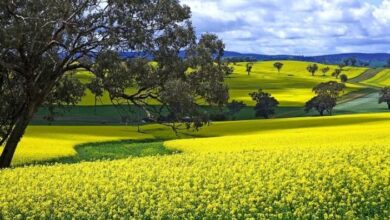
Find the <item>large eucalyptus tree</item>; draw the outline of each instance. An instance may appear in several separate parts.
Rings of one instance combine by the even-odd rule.
[[[88,87],[98,96],[104,90],[108,91],[113,102],[117,104],[127,103],[141,107],[152,121],[173,124],[175,129],[180,124],[197,128],[208,122],[207,115],[197,106],[202,103],[223,106],[229,97],[223,78],[227,69],[221,62],[225,44],[213,35],[206,34],[197,42],[190,19],[190,9],[175,0],[5,0],[0,3],[0,145],[4,145],[0,160],[0,168],[9,167],[18,144],[34,114],[39,107],[46,105],[52,107],[77,103],[84,93],[84,85],[74,77],[74,72],[83,69],[91,71],[95,76]],[[134,58],[124,58],[122,51],[140,52]],[[150,104],[152,99],[159,103],[158,108]],[[151,57],[157,62],[150,62]],[[185,56],[180,55],[185,51]]]

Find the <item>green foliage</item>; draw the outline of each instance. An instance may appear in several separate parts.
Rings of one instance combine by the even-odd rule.
[[[74,106],[81,101],[81,97],[85,96],[85,85],[76,78],[71,76],[67,76],[62,77],[60,81],[56,83],[51,93],[47,96],[46,100],[42,105],[48,109],[49,114],[44,117],[49,121],[53,121],[56,114],[55,108],[60,108],[65,109],[64,106]]]
[[[387,103],[388,105],[389,111],[390,109],[390,87],[385,87],[380,90],[379,104],[383,103]]]
[[[313,75],[311,76],[314,76],[316,71],[318,70],[318,65],[316,64],[311,64],[307,66],[307,71]]]
[[[336,68],[332,74],[333,77],[338,78],[342,71],[342,69],[340,68],[337,69]]]
[[[321,116],[323,116],[325,111],[331,115],[332,113],[333,108],[335,107],[337,103],[337,99],[339,95],[346,87],[343,83],[339,83],[334,81],[330,81],[325,83],[320,83],[320,84],[313,88],[313,92],[317,95],[314,97],[305,104],[305,111],[308,112],[313,109],[313,108],[319,112]]]
[[[347,66],[347,63],[346,65],[343,61],[343,63],[338,64],[339,69],[342,70],[343,70],[343,68]]]
[[[252,70],[254,64],[252,63],[247,63],[246,66],[246,71],[248,75],[249,76]]]
[[[346,83],[348,80],[348,76],[345,74],[341,74],[340,77],[341,82]]]
[[[233,118],[235,114],[239,113],[242,109],[246,107],[246,104],[242,101],[232,100],[231,102],[227,104],[228,111],[229,115],[233,116]]]
[[[190,8],[175,0],[159,1],[109,1],[102,5],[101,1],[91,0],[81,1],[34,0],[30,1],[0,1],[0,88],[0,144],[7,142],[0,158],[0,168],[9,166],[13,155],[25,129],[39,107],[47,104],[53,113],[55,108],[66,103],[75,104],[84,94],[82,84],[74,79],[63,77],[68,73],[79,69],[91,71],[94,77],[88,87],[96,97],[102,97],[105,91],[109,93],[110,100],[115,104],[132,104],[142,108],[150,119],[157,122],[176,124],[184,123],[187,128],[191,127],[198,128],[207,122],[207,118],[193,109],[197,104],[195,97],[204,100],[210,105],[224,106],[228,99],[228,91],[223,78],[232,70],[222,62],[225,44],[214,35],[205,34],[197,41],[190,19]],[[150,106],[148,100],[156,100],[164,108],[170,110],[169,114],[161,115],[161,111]],[[119,51],[131,51],[140,53],[140,58],[126,59],[119,55]],[[151,54],[157,63],[153,66],[143,55],[143,53]],[[187,51],[184,59],[178,55],[183,50]],[[137,89],[130,94],[128,88]],[[52,114],[46,118],[52,120]],[[169,92],[176,92],[173,97]]]
[[[120,141],[97,143],[92,143],[80,145],[76,147],[77,152],[77,156],[73,157],[66,158],[57,161],[62,162],[75,162],[84,161],[105,160],[110,159],[110,160],[127,158],[130,157],[141,157],[150,156],[165,155],[172,154],[174,151],[165,148],[162,141],[152,140],[144,140],[140,141]]]
[[[346,88],[345,84],[339,83],[335,81],[330,81],[328,82],[319,84],[313,88],[313,92],[318,95],[327,95],[333,98],[337,98],[342,91]]]
[[[328,112],[331,116],[332,110],[336,105],[336,101],[335,99],[330,97],[331,96],[316,96],[314,97],[306,103],[305,107],[305,111],[308,112],[313,108],[319,112],[322,117],[324,115],[324,111]]]
[[[329,73],[330,69],[328,66],[321,69],[321,70],[323,74],[324,77],[328,71]]]
[[[115,105],[132,105],[140,107],[146,115],[148,120],[170,126],[174,131],[192,128],[197,129],[208,123],[209,116],[200,110],[199,102],[200,98],[209,105],[221,107],[227,103],[228,97],[228,89],[224,82],[225,77],[231,69],[221,59],[224,52],[224,43],[214,35],[206,34],[201,36],[199,42],[195,43],[193,37],[185,35],[180,39],[183,30],[179,29],[172,33],[174,29],[159,38],[164,39],[155,51],[155,63],[151,63],[145,59],[137,59],[123,60],[118,55],[111,52],[98,56],[93,71],[96,77],[89,86],[97,96],[103,94],[100,89],[100,84],[109,94],[110,98]],[[180,44],[187,45],[185,58],[180,57],[179,53],[182,47],[172,49],[172,45],[178,44],[178,40]],[[177,38],[172,38],[171,34],[177,34]],[[150,105],[153,100],[158,106]],[[187,27],[186,31],[191,32],[191,27]]]
[[[342,65],[345,66],[356,66],[358,60],[354,57],[349,57],[351,58],[346,58],[342,61]]]
[[[222,68],[224,68],[225,74],[227,76],[229,76],[234,73],[234,64],[232,65],[230,65],[230,61],[226,60],[224,60],[221,64]]]
[[[356,66],[357,60],[355,57],[351,57],[353,58],[350,58],[350,62],[351,66]]]
[[[249,94],[256,103],[255,108],[254,106],[255,112],[255,116],[257,117],[261,117],[268,118],[272,115],[275,114],[275,109],[279,104],[279,102],[273,97],[272,97],[270,93],[263,92],[263,91],[264,90],[260,89],[256,92],[254,92]]]
[[[284,64],[280,62],[276,62],[273,64],[275,68],[276,68],[279,73],[280,73],[280,71]]]

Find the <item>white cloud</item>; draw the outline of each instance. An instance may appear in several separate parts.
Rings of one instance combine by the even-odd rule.
[[[303,54],[308,55],[347,52],[390,52],[390,0],[350,0],[219,0],[182,0],[181,2],[191,7],[193,15],[193,22],[198,34],[209,32],[215,33],[225,41],[228,50],[272,54]]]
[[[379,22],[388,26],[390,26],[390,0],[384,0],[380,6],[380,7],[374,9],[373,14],[374,16]]]

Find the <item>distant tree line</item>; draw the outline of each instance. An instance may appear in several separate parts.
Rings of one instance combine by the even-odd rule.
[[[390,68],[390,59],[388,59],[386,65],[385,63],[384,67],[389,68]]]
[[[326,65],[341,65],[345,66],[362,67],[366,67],[370,66],[371,62],[367,60],[362,60],[355,58],[357,57],[352,57],[336,60],[327,60],[309,59],[305,57],[296,56],[279,58],[277,57],[272,58],[272,57],[260,59],[252,56],[233,56],[229,57],[224,57],[223,59],[233,63],[244,62],[268,61],[269,61],[281,59],[279,60],[295,60],[300,61],[315,62],[320,63]],[[384,66],[386,66],[390,67],[390,63],[388,63]]]
[[[224,60],[229,62],[231,63],[246,62],[255,62],[259,60],[254,57],[246,56],[248,57],[225,57]]]

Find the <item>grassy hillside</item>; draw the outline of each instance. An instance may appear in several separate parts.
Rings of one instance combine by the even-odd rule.
[[[373,77],[362,82],[362,83],[373,86],[379,87],[390,86],[390,69],[385,69],[381,71]]]
[[[271,93],[279,100],[282,106],[301,106],[313,95],[311,90],[318,83],[336,79],[330,75],[337,66],[329,65],[330,69],[326,76],[322,76],[321,68],[325,67],[325,65],[319,64],[319,70],[313,78],[307,71],[306,68],[311,63],[298,61],[281,61],[284,65],[280,73],[272,66],[275,61],[255,62],[251,75],[247,76],[245,69],[246,67],[246,63],[238,63],[233,66],[235,71],[226,81],[230,89],[230,99],[241,100],[252,106],[253,104],[248,94],[260,88],[262,88]],[[357,76],[364,72],[368,68],[354,67],[345,67],[343,73],[352,78]],[[86,106],[95,104],[95,98],[88,90],[87,93],[80,104]],[[111,105],[107,92],[97,103],[99,105]],[[82,72],[77,75],[86,83],[92,76],[86,72]],[[348,84],[347,92],[358,89],[359,87],[355,85]]]
[[[178,154],[107,161],[84,162],[73,164],[58,164],[50,166],[34,166],[0,171],[0,218],[36,218],[83,219],[87,218],[102,219],[130,218],[143,219],[214,218],[218,216],[226,218],[285,219],[307,218],[332,219],[387,218],[389,214],[390,178],[390,114],[371,114],[347,116],[283,119],[264,121],[259,120],[217,123],[195,135],[217,137],[176,140],[165,142],[167,148],[182,151]],[[149,139],[158,133],[161,138],[170,138],[170,132],[159,126],[145,126],[142,134],[135,133],[135,127],[52,127],[30,126],[16,156],[19,162],[35,159],[46,160],[58,156],[68,156],[74,154],[74,144],[114,139]],[[32,150],[37,152],[35,157]]]
[[[325,67],[325,65],[319,64],[319,69],[315,76],[312,76],[306,69],[307,66],[312,63],[297,61],[281,61],[284,65],[279,74],[273,65],[276,61],[268,61],[255,63],[250,76],[247,75],[246,70],[246,63],[238,63],[233,66],[235,71],[227,80],[230,90],[231,99],[241,100],[250,105],[254,104],[248,94],[261,88],[272,94],[279,101],[281,106],[301,106],[313,96],[312,89],[317,84],[331,80],[339,80],[330,76],[336,67],[336,66],[329,65],[330,71],[324,76],[322,76],[321,68]],[[368,69],[365,68],[346,67],[343,73],[347,75],[351,78],[358,76]],[[354,91],[361,87],[347,83],[347,92]]]
[[[277,98],[280,104],[276,110],[275,117],[281,118],[288,117],[295,117],[311,115],[316,113],[305,113],[303,110],[304,103],[313,97],[312,88],[319,83],[331,80],[340,80],[330,76],[337,66],[329,65],[330,70],[324,77],[320,70],[313,76],[307,72],[306,67],[312,63],[297,61],[280,61],[285,64],[279,74],[273,66],[275,61],[255,62],[251,75],[249,77],[246,72],[246,63],[238,63],[233,65],[235,72],[225,79],[230,89],[230,100],[241,100],[246,102],[248,106],[233,117],[238,120],[254,119],[253,107],[254,103],[249,96],[249,93],[256,91],[261,88],[270,93]],[[86,95],[80,104],[75,107],[66,108],[65,112],[59,112],[54,123],[57,125],[100,125],[111,124],[109,125],[123,124],[121,116],[126,115],[132,121],[139,121],[139,118],[145,117],[143,112],[136,108],[132,108],[132,114],[119,110],[112,105],[107,92],[105,92],[104,96],[98,99],[95,107],[95,98],[88,89]],[[356,78],[356,76],[366,75],[366,68],[354,67],[345,67],[344,73],[351,78]],[[47,112],[45,109],[40,109],[33,120],[33,124],[40,125],[46,125],[52,123],[43,119]],[[76,76],[85,83],[88,83],[93,75],[85,71],[79,71]],[[347,89],[345,94],[362,89],[363,85],[347,84]],[[354,109],[347,111],[350,109],[344,109],[339,113],[355,113]],[[211,107],[204,107],[212,112],[216,112],[215,108]],[[318,64],[320,69],[326,65]],[[157,105],[159,104],[152,101],[149,103]],[[129,92],[135,89],[129,88]]]

